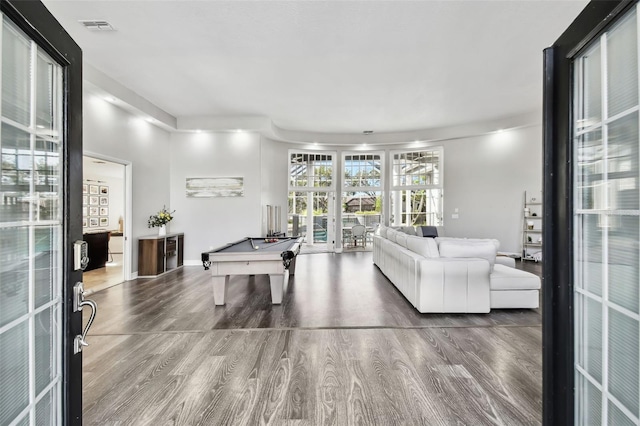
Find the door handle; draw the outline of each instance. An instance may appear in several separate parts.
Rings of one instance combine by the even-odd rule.
[[[92,311],[88,322],[81,335],[77,335],[74,339],[74,354],[80,353],[84,347],[89,345],[86,341],[86,336],[95,318],[97,311],[97,305],[93,300],[84,298],[85,294],[84,288],[82,282],[77,282],[74,287],[74,296],[73,300],[74,306],[74,312],[81,312],[83,307],[87,306],[91,307]]]

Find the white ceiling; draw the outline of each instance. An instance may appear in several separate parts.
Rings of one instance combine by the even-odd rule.
[[[260,116],[269,118],[278,127],[289,130],[326,133],[397,132],[436,128],[497,119],[542,109],[542,50],[552,44],[586,5],[587,1],[270,1],[70,1],[44,0],[45,4],[82,48],[86,62],[178,119],[192,117]],[[108,20],[117,32],[91,32],[77,21],[90,19]]]

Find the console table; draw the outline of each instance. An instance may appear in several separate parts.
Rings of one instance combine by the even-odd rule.
[[[183,267],[184,257],[184,233],[169,233],[163,236],[159,236],[155,235],[151,236],[140,237],[138,241],[138,278],[145,278],[154,277]]]

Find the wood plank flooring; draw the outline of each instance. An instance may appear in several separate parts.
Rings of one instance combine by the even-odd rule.
[[[290,280],[282,306],[271,305],[268,276],[232,277],[226,306],[214,306],[210,275],[200,267],[190,267],[152,280],[136,280],[92,294],[99,306],[98,316],[88,338],[90,345],[84,351],[84,425],[143,425],[147,424],[202,425],[356,425],[533,425],[541,423],[541,341],[540,314],[534,310],[495,310],[489,314],[455,315],[419,314],[371,263],[371,253],[300,255],[295,277]]]

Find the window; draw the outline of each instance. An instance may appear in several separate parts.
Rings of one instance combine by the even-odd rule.
[[[391,208],[391,225],[395,226],[404,225],[420,225],[441,226],[443,220],[442,199],[443,195],[442,184],[442,148],[438,147],[417,151],[393,152],[392,175]]]
[[[329,154],[321,154],[299,153],[294,152],[290,154],[290,187],[295,188],[318,188],[329,189],[333,184],[333,155]]]

